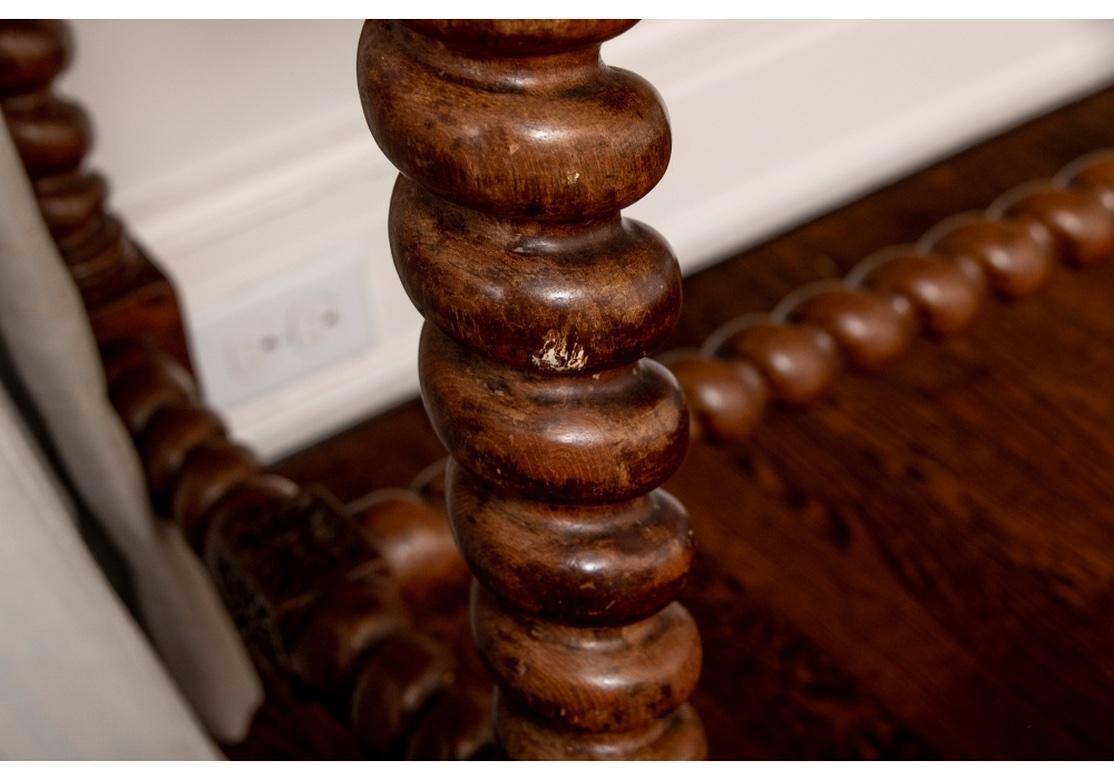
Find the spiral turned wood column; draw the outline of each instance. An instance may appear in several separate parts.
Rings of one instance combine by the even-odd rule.
[[[0,27],[0,99],[9,130],[30,177],[44,218],[77,283],[83,287],[98,283],[109,275],[122,273],[138,264],[139,257],[116,219],[104,211],[108,187],[101,175],[83,170],[83,161],[92,143],[91,126],[83,108],[54,94],[53,82],[71,61],[72,39],[64,23],[57,21],[2,21]]]
[[[152,345],[165,350],[189,370],[190,360],[176,295],[169,281],[129,237],[122,223],[107,210],[108,185],[102,175],[85,169],[84,162],[94,140],[89,119],[82,106],[54,94],[54,82],[72,59],[72,39],[67,25],[62,21],[0,20],[0,107],[15,146],[27,171],[42,217],[85,302],[91,325],[100,343],[139,336]]]
[[[665,171],[671,146],[667,116],[655,90],[636,75],[601,64],[599,44],[631,27],[628,21],[422,21],[366,23],[359,47],[358,80],[367,121],[380,147],[401,171],[390,207],[390,237],[397,270],[413,302],[426,318],[419,358],[424,401],[433,424],[452,455],[448,476],[450,511],[456,539],[475,576],[471,621],[478,646],[498,685],[497,734],[509,756],[519,758],[698,758],[705,753],[702,725],[686,701],[697,682],[701,657],[698,633],[690,614],[674,600],[684,583],[694,547],[687,517],[679,502],[657,487],[680,465],[688,440],[688,415],[679,387],[667,369],[646,358],[675,325],[680,303],[680,274],[671,249],[653,229],[618,214],[653,188]]]

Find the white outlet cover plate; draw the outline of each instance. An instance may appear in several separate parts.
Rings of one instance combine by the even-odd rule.
[[[221,408],[233,407],[313,375],[329,365],[347,360],[371,348],[376,341],[369,311],[366,248],[361,242],[349,242],[320,252],[281,274],[260,280],[226,299],[230,305],[210,308],[195,325],[193,345],[207,400]]]

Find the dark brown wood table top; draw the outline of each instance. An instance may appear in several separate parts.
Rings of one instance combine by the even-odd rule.
[[[1058,268],[1048,289],[1014,304],[994,303],[969,332],[943,343],[923,343],[881,376],[848,376],[827,400],[808,410],[772,410],[748,444],[728,450],[694,443],[685,465],[667,487],[687,505],[694,521],[701,551],[684,599],[700,625],[705,647],[704,677],[693,701],[705,720],[713,758],[912,757],[1114,757],[1114,264],[1082,274]],[[1114,89],[1109,89],[1022,126],[715,265],[685,282],[685,311],[672,345],[696,346],[721,323],[746,312],[768,310],[785,293],[810,280],[845,272],[866,254],[890,244],[911,243],[942,218],[987,205],[1014,184],[1047,177],[1085,152],[1114,145]],[[444,453],[415,400],[285,459],[278,470],[298,480],[320,482],[348,501],[379,487],[402,486]]]

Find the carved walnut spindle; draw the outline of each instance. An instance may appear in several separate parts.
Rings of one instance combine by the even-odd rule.
[[[850,287],[842,280],[824,280],[798,289],[780,302],[771,313],[772,319],[808,323],[826,331],[835,341],[850,364],[863,370],[879,370],[907,351],[916,332],[916,315],[910,302],[901,296]]]
[[[418,723],[409,736],[405,758],[416,760],[461,760],[475,758],[490,758],[494,752],[494,736],[492,726],[490,697],[473,690],[463,690],[453,688],[440,695],[426,716]]]
[[[80,106],[55,96],[51,86],[70,61],[72,45],[68,30],[62,21],[0,21],[0,102],[11,136],[28,172],[43,217],[76,282],[83,290],[115,281],[136,269],[141,258],[117,220],[104,211],[108,187],[100,175],[81,170],[92,141],[90,122]]]
[[[381,551],[401,592],[411,602],[419,604],[427,598],[431,589],[460,586],[467,581],[467,568],[456,547],[444,515],[414,492],[405,490],[377,490],[347,508],[354,522],[372,546]]]
[[[496,729],[504,749],[514,758],[698,758],[705,753],[702,727],[687,701],[701,666],[699,638],[692,618],[676,601],[693,553],[685,510],[657,486],[679,466],[688,440],[688,418],[681,393],[667,369],[644,358],[674,326],[680,305],[679,269],[667,244],[653,230],[618,214],[649,191],[664,173],[671,145],[667,119],[656,92],[639,77],[600,63],[599,44],[632,26],[626,21],[425,21],[366,23],[359,43],[358,76],[366,117],[379,146],[402,172],[392,198],[389,233],[397,269],[411,299],[426,318],[419,358],[424,399],[433,424],[452,455],[447,477],[454,534],[474,574],[473,627],[478,646],[500,689]]]
[[[768,385],[771,396],[787,404],[802,405],[817,400],[827,392],[837,376],[841,363],[839,347],[831,335],[819,327],[806,323],[776,322],[767,315],[755,314],[741,317],[722,326],[708,338],[705,344],[705,352],[729,362],[754,365]]]
[[[988,211],[992,216],[1000,216],[1027,225],[1038,239],[1051,244],[1058,259],[1069,267],[1085,269],[1107,261],[1114,252],[1114,222],[1102,199],[1101,193],[1091,189],[1072,189],[1050,182],[1036,182],[1014,188],[995,201]]]
[[[398,752],[399,744],[416,723],[422,707],[451,684],[453,677],[452,658],[444,648],[427,638],[411,633],[402,633],[389,639],[369,657],[355,686],[351,703],[352,719],[365,746],[376,755],[392,755]]]
[[[942,222],[927,233],[917,245],[920,250],[946,256],[981,284],[983,280],[1000,297],[1008,300],[1028,296],[1046,285],[1055,263],[1054,250],[1048,237],[1035,233],[1027,223],[994,219],[980,213],[958,215]]]
[[[856,265],[845,278],[850,286],[860,286],[904,299],[918,314],[923,329],[932,336],[945,336],[960,332],[971,324],[981,308],[985,289],[985,279],[969,268],[965,269],[941,255],[923,252],[912,246],[888,247],[869,256]]]
[[[693,439],[706,438],[714,442],[725,443],[744,441],[761,419],[767,403],[769,392],[768,385],[756,368],[749,363],[722,360],[693,349],[677,349],[659,356],[659,361],[670,369],[685,392],[690,412],[690,434]]]
[[[1065,167],[1056,177],[1056,181],[1066,184],[1069,188],[1091,193],[1109,213],[1114,214],[1114,150],[1105,149],[1086,155]]]

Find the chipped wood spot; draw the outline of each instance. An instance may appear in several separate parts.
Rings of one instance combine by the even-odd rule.
[[[583,347],[574,341],[570,345],[568,335],[551,329],[547,332],[543,345],[532,356],[532,361],[536,367],[551,371],[561,372],[581,370],[588,364],[588,358]]]

